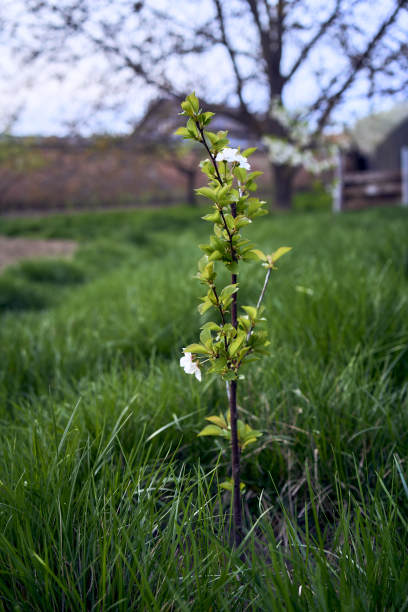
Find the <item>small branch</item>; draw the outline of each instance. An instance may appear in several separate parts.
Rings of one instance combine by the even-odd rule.
[[[260,306],[265,294],[270,277],[271,272],[271,268],[268,268],[265,279],[263,287],[260,295],[258,300],[256,308],[259,309]]]
[[[209,155],[214,167],[217,176],[217,180],[218,180],[221,186],[225,185],[224,184],[219,171],[218,166],[216,162],[215,155],[212,154],[207,142],[205,138],[204,129],[200,127],[197,121],[195,123],[198,130],[201,136],[203,144],[206,150]]]
[[[265,279],[263,287],[256,306],[257,310],[258,310],[261,304],[265,294],[270,277],[271,272],[271,268],[268,268]],[[254,328],[254,324],[252,324],[249,331],[248,332],[246,337],[246,341],[248,342]]]
[[[221,317],[223,325],[225,325],[225,321],[224,312],[222,308],[221,304],[219,301],[218,295],[215,286],[213,286],[211,287],[215,298],[217,307],[219,310]]]

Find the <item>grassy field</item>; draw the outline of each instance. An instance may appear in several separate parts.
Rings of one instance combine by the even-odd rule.
[[[182,347],[196,339],[200,319],[195,307],[201,288],[193,278],[200,253],[197,247],[209,230],[197,210],[179,209],[91,214],[0,221],[0,232],[5,235],[76,239],[80,245],[73,261],[35,261],[10,268],[0,276],[0,481],[0,610],[328,610],[407,610],[408,596],[408,210],[380,209],[351,214],[308,213],[264,216],[247,234],[269,252],[282,244],[294,247],[273,277],[265,302],[272,344],[270,357],[256,364],[239,389],[239,405],[249,424],[263,432],[259,445],[250,447],[243,458],[244,508],[247,533],[241,552],[229,547],[229,494],[218,492],[217,481],[227,475],[229,450],[211,438],[196,438],[206,416],[226,409],[225,389],[209,376],[200,383],[184,374],[178,363]],[[257,297],[263,273],[255,264],[248,264],[248,275],[242,279],[241,300]]]

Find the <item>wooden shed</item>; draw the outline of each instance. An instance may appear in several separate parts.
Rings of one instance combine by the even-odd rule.
[[[355,209],[375,205],[392,205],[402,203],[408,205],[408,103],[403,103],[386,112],[374,114],[360,120],[356,124],[350,135],[350,141],[348,149],[339,160],[339,182],[334,205],[334,210]]]

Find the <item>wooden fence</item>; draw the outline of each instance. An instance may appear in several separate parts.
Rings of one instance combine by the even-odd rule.
[[[369,207],[375,205],[391,205],[400,204],[408,206],[408,147],[404,147],[401,151],[401,169],[389,171],[389,170],[349,172],[343,172],[343,159],[339,158],[337,173],[337,184],[333,202],[333,210],[337,212],[344,210],[354,210]]]

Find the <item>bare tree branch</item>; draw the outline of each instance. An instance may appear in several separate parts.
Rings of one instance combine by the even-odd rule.
[[[394,21],[402,8],[408,5],[408,0],[398,0],[395,9],[387,19],[381,24],[376,33],[371,39],[364,50],[359,56],[352,58],[351,69],[347,77],[333,95],[330,95],[327,100],[323,103],[323,111],[317,123],[316,133],[320,133],[326,124],[334,107],[339,103],[345,93],[353,82],[360,71],[364,68],[378,44],[383,38],[387,30]]]
[[[236,80],[236,92],[240,103],[241,109],[244,114],[249,115],[249,112],[243,96],[243,90],[244,80],[238,67],[237,58],[237,54],[229,40],[226,33],[223,9],[220,0],[214,0],[217,15],[221,34],[221,41],[229,55]]]
[[[299,68],[304,64],[312,50],[339,16],[339,12],[342,0],[337,0],[334,9],[328,18],[328,19],[321,23],[319,28],[315,35],[311,39],[301,50],[297,58],[284,78],[285,82],[290,81]]]

